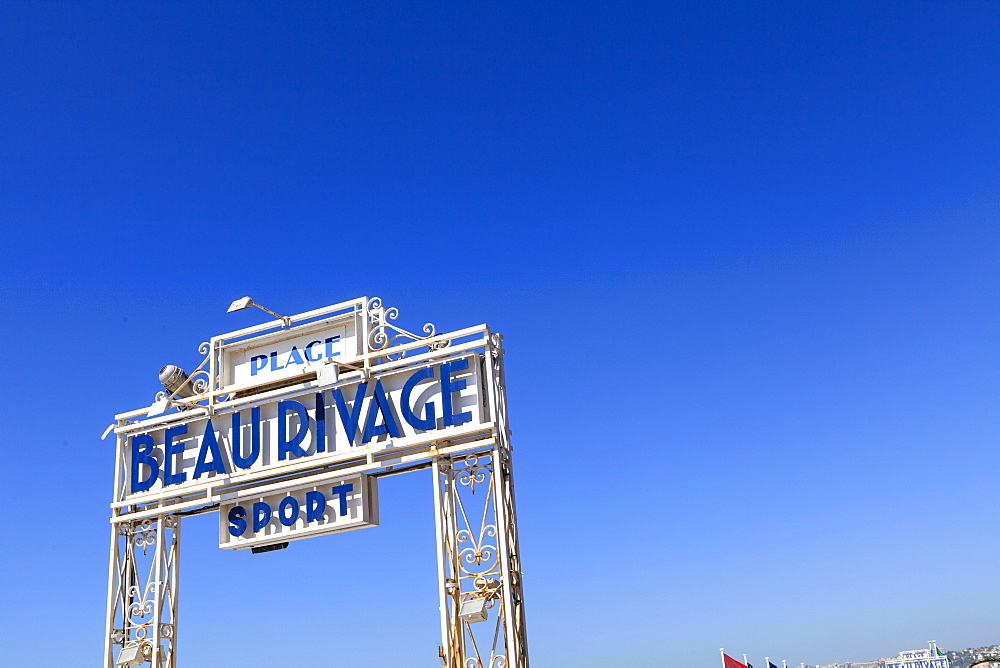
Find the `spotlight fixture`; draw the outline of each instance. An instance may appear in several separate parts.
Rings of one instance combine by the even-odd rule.
[[[227,310],[227,313],[233,312],[244,309],[248,308],[254,304],[252,300],[248,295],[246,297],[233,301]]]
[[[143,645],[139,644],[133,644],[122,649],[114,665],[119,666],[132,667],[140,665],[146,662],[146,658],[143,651]]]
[[[288,547],[288,542],[278,543],[269,545],[252,547],[251,550],[252,554],[257,554],[284,549]]]
[[[248,296],[233,301],[227,310],[228,313],[246,309],[250,307],[256,307],[268,313],[276,318],[281,320],[285,328],[290,327],[290,318],[278,314],[255,302]]]
[[[483,597],[469,599],[462,602],[458,616],[461,621],[469,623],[484,621],[487,619],[488,613],[486,609],[487,599]]]
[[[170,395],[180,398],[188,398],[194,396],[196,393],[188,376],[181,368],[173,365],[166,365],[161,368],[159,372],[159,379],[161,383]]]

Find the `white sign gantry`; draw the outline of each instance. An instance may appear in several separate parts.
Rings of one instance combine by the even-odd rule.
[[[429,467],[433,471],[442,643],[438,651],[445,668],[476,666],[523,668],[528,664],[503,367],[502,336],[481,325],[439,335],[429,323],[420,336],[395,326],[398,310],[384,307],[380,299],[360,298],[214,337],[199,347],[203,360],[190,376],[165,366],[161,373],[169,390],[158,394],[151,406],[115,416],[116,456],[104,662],[105,667],[146,665],[176,668],[178,568],[181,518],[218,510],[220,548],[264,551],[286,547],[289,541],[378,525],[378,480],[382,477]],[[233,306],[254,305],[248,297]]]

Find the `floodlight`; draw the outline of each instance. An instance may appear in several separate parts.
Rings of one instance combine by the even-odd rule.
[[[488,613],[486,609],[487,598],[474,598],[462,602],[458,616],[460,620],[469,623],[484,621],[487,619]]]
[[[227,313],[243,310],[250,307],[256,307],[272,315],[276,318],[281,320],[286,328],[290,326],[290,318],[280,315],[253,301],[251,297],[247,296],[233,301],[227,310]]]
[[[256,546],[251,548],[252,554],[256,554],[279,550],[284,549],[288,547],[288,542],[279,543],[262,546]]]
[[[233,301],[229,307],[227,313],[245,309],[253,305],[252,299],[248,296],[243,298]]]
[[[180,398],[188,398],[194,396],[196,393],[187,374],[179,367],[172,365],[166,365],[161,368],[159,372],[159,380],[171,396],[176,396]]]
[[[143,650],[143,646],[139,644],[134,644],[122,649],[115,663],[116,666],[134,667],[146,662]]]
[[[337,382],[339,379],[339,366],[331,358],[327,358],[324,363],[325,364],[320,365],[317,371],[317,381],[319,385],[325,385]]]

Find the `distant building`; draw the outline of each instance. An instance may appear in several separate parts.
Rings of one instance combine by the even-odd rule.
[[[802,668],[952,668],[944,651],[939,649],[935,641],[930,641],[928,649],[903,651],[897,658],[865,662],[841,663],[830,664],[823,666],[808,666],[802,663]]]
[[[887,659],[883,661],[884,668],[950,668],[948,659],[943,650],[939,650],[935,641],[929,641],[929,649],[913,650],[901,652],[896,659]]]

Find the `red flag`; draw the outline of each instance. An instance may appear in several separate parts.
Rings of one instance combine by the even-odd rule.
[[[747,668],[746,665],[732,658],[727,655],[723,654],[724,664],[724,668]]]

